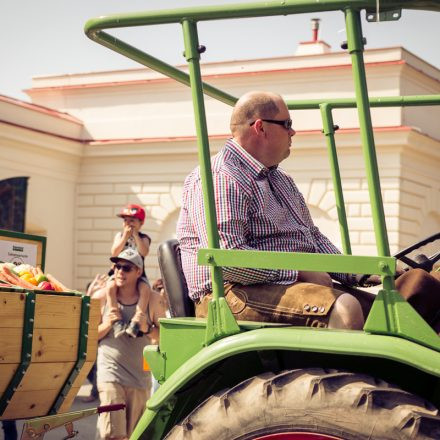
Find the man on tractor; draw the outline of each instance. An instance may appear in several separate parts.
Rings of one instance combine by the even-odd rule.
[[[287,107],[280,95],[266,92],[250,92],[241,97],[237,102],[232,113],[230,125],[233,138],[228,140],[223,149],[213,158],[212,167],[219,235],[222,248],[233,249],[336,254],[341,252],[314,225],[304,199],[291,177],[278,167],[279,163],[289,156],[292,138],[295,134]],[[266,321],[320,327],[362,329],[372,298],[361,305],[354,295],[334,288],[332,279],[338,281],[343,286],[358,286],[359,277],[353,274],[257,269],[232,268],[224,267],[223,272],[225,283],[225,297],[235,317],[241,320]],[[206,317],[212,289],[208,266],[197,266],[197,250],[207,246],[207,239],[199,167],[185,179],[182,209],[177,229],[182,259],[182,264],[190,295],[195,303],[196,317]],[[423,278],[430,277],[428,292],[423,293],[436,301],[436,310],[440,309],[440,281],[426,273]],[[369,277],[370,285],[380,283],[379,277]],[[411,297],[414,290],[414,285],[406,296]]]

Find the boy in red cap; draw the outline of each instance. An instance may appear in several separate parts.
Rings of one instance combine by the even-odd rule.
[[[145,221],[145,211],[141,206],[134,204],[130,204],[123,208],[117,216],[123,218],[123,230],[116,234],[111,250],[111,257],[117,257],[124,250],[128,248],[135,249],[141,256],[143,261],[149,251],[151,239],[148,235],[139,231]],[[114,336],[118,337],[125,333],[132,337],[136,337],[140,331],[144,333],[148,333],[148,328],[146,312],[151,293],[149,282],[144,269],[142,275],[138,280],[139,299],[137,305],[135,314],[128,325],[122,321],[122,318],[113,324]],[[117,289],[114,281],[111,281],[110,287],[107,292],[107,303],[110,307],[110,311],[120,315],[116,294]]]

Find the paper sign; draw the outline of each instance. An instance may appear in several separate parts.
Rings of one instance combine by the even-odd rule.
[[[13,263],[17,265],[24,263],[29,264],[33,266],[37,266],[37,244],[19,242],[17,241],[9,241],[0,240],[0,261]]]

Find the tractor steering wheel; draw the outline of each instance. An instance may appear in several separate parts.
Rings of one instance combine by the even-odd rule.
[[[395,254],[394,257],[412,268],[419,268],[429,272],[431,271],[434,265],[440,258],[440,251],[434,254],[429,257],[423,254],[418,254],[412,259],[406,256],[411,252],[419,248],[440,238],[440,232],[439,232],[418,242],[403,250]]]

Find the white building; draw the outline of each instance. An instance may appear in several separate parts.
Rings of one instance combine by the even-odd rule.
[[[190,89],[146,68],[34,78],[32,88],[26,91],[32,100],[32,104],[0,96],[0,179],[29,175],[26,232],[48,236],[46,265],[49,271],[72,288],[83,289],[96,273],[106,273],[112,238],[122,225],[116,214],[125,203],[138,203],[146,206],[147,216],[144,229],[153,239],[151,252],[145,263],[151,280],[159,277],[155,248],[161,241],[174,236],[184,178],[197,163],[195,132]],[[392,253],[440,229],[440,107],[372,109],[372,113],[388,231]],[[330,52],[321,42],[301,46],[297,56],[203,64],[202,71],[205,81],[236,96],[251,90],[268,90],[279,93],[286,99],[307,99],[353,97],[354,93],[349,55],[344,52]],[[292,111],[296,135],[293,141],[293,153],[281,166],[290,172],[303,192],[318,226],[336,243],[340,243],[335,202],[319,111]],[[376,249],[364,172],[357,116],[355,110],[336,110],[333,114],[335,123],[341,127],[336,136],[353,254],[375,254]],[[440,93],[440,71],[401,47],[366,50],[365,58],[370,96],[390,96]],[[216,152],[228,137],[231,108],[207,97],[206,104],[211,151]]]

